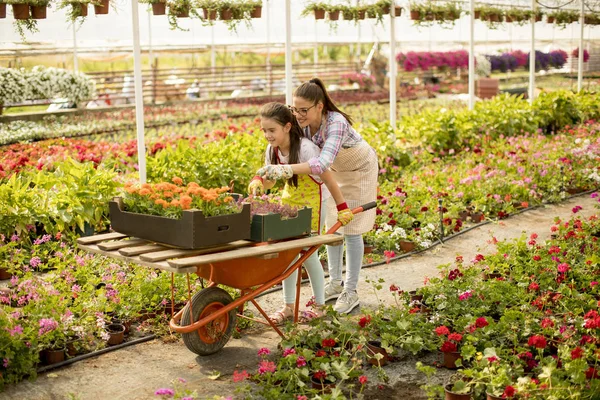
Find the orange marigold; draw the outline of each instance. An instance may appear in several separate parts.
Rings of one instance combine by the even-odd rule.
[[[172,178],[172,182],[176,184],[177,185],[183,185],[183,181],[182,178],[176,176]]]
[[[153,192],[150,189],[146,188],[142,188],[139,192],[139,194],[143,196],[147,196],[151,194]]]

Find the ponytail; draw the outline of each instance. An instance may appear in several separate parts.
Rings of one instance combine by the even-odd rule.
[[[319,102],[319,101],[323,103],[325,111],[334,111],[342,114],[351,126],[353,121],[349,115],[341,111],[333,102],[327,91],[323,82],[318,78],[314,78],[300,85],[294,92],[294,96],[302,98],[315,104]]]

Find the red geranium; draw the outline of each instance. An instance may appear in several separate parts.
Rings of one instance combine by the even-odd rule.
[[[545,337],[540,335],[534,335],[530,337],[528,341],[528,345],[531,346],[535,347],[539,349],[544,349],[547,345],[547,341]]]

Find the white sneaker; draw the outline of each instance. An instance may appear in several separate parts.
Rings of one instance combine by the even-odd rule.
[[[345,314],[349,313],[356,307],[360,304],[359,302],[358,293],[354,292],[343,291],[339,297],[334,307],[335,311],[341,314]]]
[[[325,293],[325,301],[336,299],[340,296],[343,291],[343,285],[340,284],[335,282],[330,282],[325,285],[324,291]]]

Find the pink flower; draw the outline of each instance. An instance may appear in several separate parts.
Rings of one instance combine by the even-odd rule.
[[[307,396],[303,395],[297,395],[297,396],[296,400],[308,400]]]
[[[576,213],[580,211],[581,209],[582,211],[582,207],[580,206],[575,206],[572,210],[573,213]]]
[[[452,333],[448,335],[448,339],[453,341],[460,342],[462,339],[462,335],[458,333]]]
[[[557,268],[559,272],[564,273],[568,271],[569,271],[570,268],[567,263],[560,263]]]
[[[306,360],[303,356],[299,356],[297,360],[296,359],[296,364],[298,368],[300,368],[306,365]]]
[[[269,349],[263,347],[258,350],[258,356],[265,356],[270,354],[271,353]]]
[[[276,367],[275,363],[270,361],[264,360],[262,360],[259,364],[258,372],[261,376],[262,375],[269,372],[271,373],[276,371]]]
[[[479,319],[478,317],[475,323],[475,324],[477,328],[482,328],[489,325],[489,324],[485,317],[480,317]]]
[[[283,352],[283,356],[284,358],[292,354],[296,354],[295,349],[291,348],[286,348]]]
[[[173,396],[175,393],[173,389],[167,388],[161,388],[155,391],[155,395]]]
[[[395,257],[395,253],[396,252],[392,251],[385,250],[384,252],[384,256],[386,260],[386,263],[389,264],[390,260]]]
[[[8,330],[11,336],[19,335],[23,333],[23,329],[20,325],[16,325],[13,329],[10,329]]]
[[[459,300],[463,301],[468,299],[472,297],[472,295],[473,295],[471,290],[468,290],[459,295]]]

